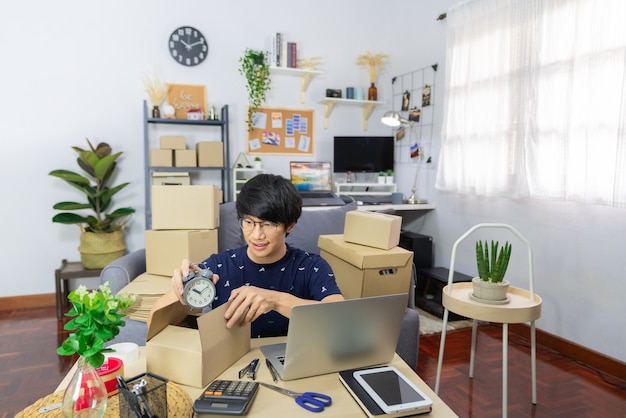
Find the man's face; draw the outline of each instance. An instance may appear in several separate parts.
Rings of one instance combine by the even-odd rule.
[[[246,241],[248,245],[248,255],[252,261],[261,264],[269,264],[278,261],[285,255],[286,249],[285,241],[286,235],[293,227],[293,225],[286,229],[284,225],[264,220],[251,216],[245,215],[241,220],[242,230]]]

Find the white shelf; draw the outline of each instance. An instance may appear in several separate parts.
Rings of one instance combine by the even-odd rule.
[[[306,99],[306,92],[308,89],[312,76],[316,75],[323,74],[323,71],[300,68],[276,67],[270,67],[270,72],[275,74],[288,75],[299,76],[301,79],[301,103],[305,103]]]
[[[328,119],[336,104],[358,106],[363,108],[362,130],[367,131],[368,127],[368,121],[375,106],[386,103],[382,101],[361,100],[353,99],[334,98],[328,97],[319,102],[324,104],[324,128],[328,129]]]
[[[233,201],[236,201],[239,193],[243,185],[249,180],[256,175],[264,173],[266,171],[262,168],[232,168],[233,176]]]
[[[335,183],[336,193],[338,196],[345,195],[357,195],[380,196],[385,196],[397,191],[397,185],[394,183]],[[355,188],[358,190],[350,190]]]

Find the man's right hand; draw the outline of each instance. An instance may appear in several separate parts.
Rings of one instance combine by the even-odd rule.
[[[185,277],[189,275],[190,271],[194,271],[198,273],[202,270],[200,268],[197,264],[191,263],[188,259],[184,259],[181,264],[181,267],[175,270],[172,279],[172,286],[175,294],[178,298],[181,303],[185,305],[185,302],[182,295],[184,286],[183,287],[182,277]],[[214,284],[216,281],[214,278]]]

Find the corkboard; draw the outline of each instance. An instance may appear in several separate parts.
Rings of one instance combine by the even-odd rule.
[[[187,112],[191,109],[202,109],[206,119],[207,111],[206,86],[201,85],[168,84],[167,103],[173,106],[175,110],[175,119],[187,119]]]
[[[258,108],[253,118],[253,129],[247,134],[247,154],[307,155],[314,155],[314,110],[277,108],[264,108]]]

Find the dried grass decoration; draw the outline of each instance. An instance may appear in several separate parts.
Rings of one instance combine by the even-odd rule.
[[[153,117],[160,117],[158,106],[162,103],[165,98],[167,91],[167,84],[161,81],[155,70],[153,79],[146,74],[142,74],[142,81],[144,85],[146,91],[154,107],[153,112]]]
[[[356,65],[367,67],[369,77],[371,83],[375,83],[378,75],[383,69],[389,56],[387,54],[379,53],[375,55],[368,51],[365,54],[357,56]]]

